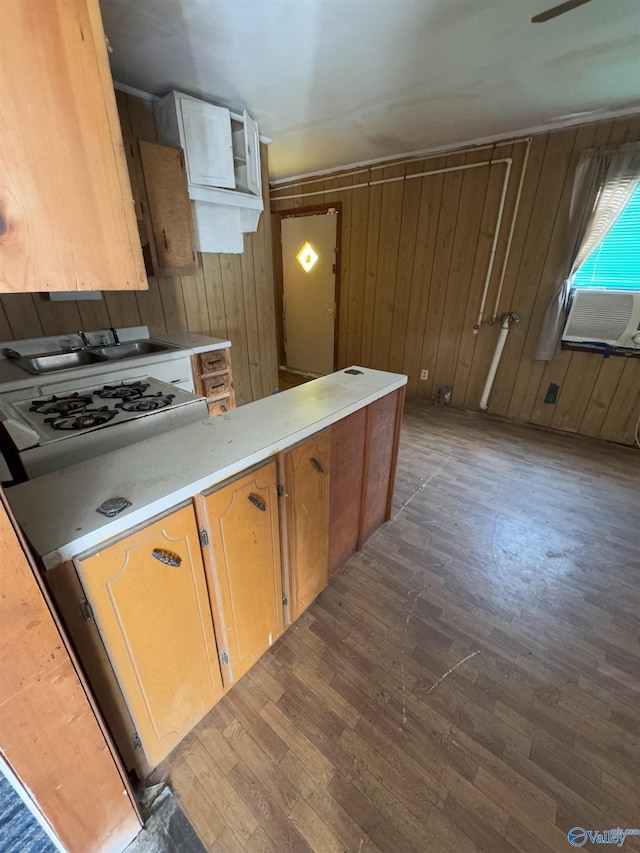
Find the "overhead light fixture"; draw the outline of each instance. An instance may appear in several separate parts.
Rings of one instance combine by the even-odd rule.
[[[298,261],[307,274],[312,268],[318,259],[318,255],[307,240],[296,256]]]

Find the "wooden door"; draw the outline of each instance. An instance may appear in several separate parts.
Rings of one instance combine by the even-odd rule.
[[[287,217],[281,220],[281,240],[283,283],[284,344],[286,355],[286,365],[289,369],[325,375],[334,370],[335,309],[336,305],[337,224],[338,218],[337,211],[333,208],[333,212]]]
[[[79,562],[81,579],[147,757],[152,765],[157,764],[213,706],[222,693],[222,683],[194,510],[189,505]]]
[[[0,148],[0,288],[1,292],[144,289],[147,284],[98,0],[47,0],[43,2],[3,2],[0,32],[0,134],[3,142]]]
[[[93,853],[123,850],[141,828],[136,809],[124,778],[124,770],[112,753],[81,683],[60,631],[27,553],[14,528],[0,489],[0,551],[2,558],[0,613],[0,738],[3,756],[64,848],[71,853]]]
[[[154,274],[160,276],[193,275],[198,269],[191,204],[188,194],[187,181],[182,149],[139,140],[140,158],[151,228],[150,245]]]
[[[365,452],[367,409],[362,409],[335,423],[331,428],[331,468],[330,491],[329,552],[329,574],[332,575],[359,547],[359,539]]]
[[[383,523],[390,518],[400,425],[404,395],[404,389],[400,389],[379,399],[367,407],[367,428],[363,498],[360,537],[360,545]]]
[[[230,113],[228,109],[194,99],[181,97],[179,101],[183,126],[189,183],[204,186],[234,188],[235,184]]]
[[[212,573],[211,584],[217,616],[218,635],[221,659],[229,661],[226,669],[230,682],[239,679],[283,633],[282,577],[279,532],[276,463],[271,462],[205,496],[212,550]]]
[[[288,610],[288,621],[294,621],[313,601],[328,584],[329,501],[331,454],[331,436],[329,431],[324,431],[281,456],[284,486],[284,511],[283,538],[286,543],[286,593],[289,601]]]

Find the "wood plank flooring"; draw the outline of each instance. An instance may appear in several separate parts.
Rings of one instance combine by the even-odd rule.
[[[279,390],[284,391],[305,383],[317,377],[310,374],[305,374],[298,372],[289,370],[283,367],[280,367],[278,377]]]
[[[447,853],[566,853],[568,829],[640,828],[640,543],[640,452],[431,406],[421,401],[408,401],[403,425],[393,517],[334,577],[317,601],[171,755],[159,771],[169,775],[196,830],[210,851],[429,851]],[[628,837],[623,851],[640,850],[640,837]]]

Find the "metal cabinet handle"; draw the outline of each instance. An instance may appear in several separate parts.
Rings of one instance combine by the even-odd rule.
[[[266,510],[266,506],[256,495],[250,494],[247,499],[258,509],[263,512],[267,511]]]
[[[177,554],[165,549],[158,548],[151,551],[151,556],[164,564],[175,567],[179,567],[182,562],[182,558]]]
[[[310,461],[314,468],[320,473],[324,473],[324,469],[322,465],[318,460],[317,458],[313,457],[311,457]]]

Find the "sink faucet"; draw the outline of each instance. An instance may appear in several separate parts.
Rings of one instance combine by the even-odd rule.
[[[77,333],[81,339],[83,348],[84,347],[86,347],[90,346],[89,341],[86,335],[83,330],[79,330]]]

